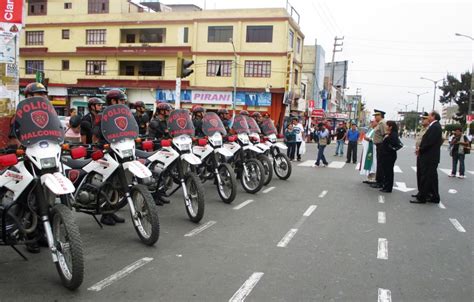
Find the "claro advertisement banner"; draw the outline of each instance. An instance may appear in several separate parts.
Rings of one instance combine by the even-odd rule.
[[[0,17],[0,22],[7,23],[22,23],[22,18],[23,0],[2,0],[0,3],[1,14]]]

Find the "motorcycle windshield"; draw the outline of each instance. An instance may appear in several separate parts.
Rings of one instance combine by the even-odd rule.
[[[209,113],[206,113],[203,119],[203,124],[202,129],[204,134],[208,136],[212,136],[214,133],[218,132],[224,136],[227,134],[227,133],[221,120],[216,113],[212,112],[207,112]]]
[[[190,114],[189,110],[185,109],[178,109],[171,112],[167,123],[170,135],[174,137],[181,135],[185,135],[194,136],[195,130]]]
[[[277,134],[277,131],[272,120],[268,118],[269,119],[266,119],[262,122],[261,129],[264,135],[268,136],[269,135],[273,134]]]
[[[250,133],[249,126],[246,119],[246,116],[243,116],[239,114],[240,115],[235,116],[234,122],[232,126],[233,130],[234,130],[238,133],[237,134],[245,133],[248,134]]]
[[[122,140],[127,139],[133,140],[138,137],[139,131],[138,125],[132,113],[128,107],[121,104],[115,105],[107,106],[102,113],[101,124],[101,132],[105,139],[109,143],[115,143]]]
[[[249,125],[249,129],[251,133],[261,133],[261,132],[260,128],[255,120],[251,117],[246,116],[247,124]]]
[[[31,97],[20,102],[17,108],[13,126],[15,131],[15,135],[23,146],[28,146],[45,140],[57,142],[59,144],[64,141],[64,132],[61,127],[61,123],[54,108],[48,100],[42,97]]]

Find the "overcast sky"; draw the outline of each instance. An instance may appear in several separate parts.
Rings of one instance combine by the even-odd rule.
[[[468,0],[311,0],[294,0],[289,2],[301,15],[300,25],[305,36],[305,44],[314,44],[315,38],[326,50],[326,62],[330,61],[334,36],[345,36],[343,53],[337,53],[336,60],[349,60],[348,93],[355,94],[356,88],[360,88],[368,107],[386,110],[389,114],[389,118],[397,118],[396,111],[405,107],[399,104],[410,104],[408,110],[415,109],[416,97],[407,91],[418,93],[429,92],[420,97],[420,109],[431,110],[433,95],[433,83],[419,78],[424,77],[436,80],[444,78],[448,72],[457,76],[462,72],[472,69],[473,60],[473,43],[469,39],[455,36],[456,31],[473,37],[473,3]],[[168,0],[162,2],[166,4],[191,3],[210,9],[270,7],[285,7],[287,0]],[[437,103],[437,110],[442,107]],[[441,90],[437,90],[438,97]]]

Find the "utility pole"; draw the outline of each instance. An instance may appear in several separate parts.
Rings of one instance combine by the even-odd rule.
[[[436,96],[437,83],[443,80],[444,79],[434,80],[428,78],[422,77],[420,79],[428,80],[429,81],[433,82],[434,86],[433,99],[433,104],[432,108],[433,112],[435,110],[435,106]]]
[[[335,35],[334,42],[333,51],[331,67],[331,73],[330,82],[328,86],[331,97],[332,99],[332,88],[334,84],[335,63],[335,58],[336,52],[342,52],[343,48],[342,49],[343,44],[344,36],[340,38],[336,36]],[[337,43],[340,41],[341,41],[341,43]],[[340,49],[338,48],[339,46],[340,48]]]
[[[426,92],[419,94],[408,91],[408,93],[413,94],[417,96],[416,109],[417,116],[419,114],[418,109],[419,111],[419,100],[420,96],[429,93],[427,92]],[[417,131],[418,127],[415,127],[415,139],[417,135]]]

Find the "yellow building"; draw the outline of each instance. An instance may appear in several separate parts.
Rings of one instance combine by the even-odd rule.
[[[27,4],[26,27],[21,39],[20,57],[21,82],[22,86],[34,80],[36,71],[42,71],[51,96],[57,106],[84,107],[87,97],[103,95],[108,89],[117,87],[125,89],[131,103],[140,100],[152,106],[157,101],[173,101],[176,75],[177,53],[182,51],[186,58],[194,61],[194,73],[182,82],[182,107],[190,107],[194,104],[204,104],[210,108],[230,108],[234,81],[233,62],[236,54],[237,66],[237,99],[238,109],[245,108],[251,111],[257,110],[270,112],[273,119],[280,121],[284,111],[283,100],[285,91],[291,90],[296,97],[299,93],[302,62],[303,35],[298,25],[285,9],[201,10],[194,6],[190,9],[183,7],[170,11],[155,12],[126,0],[69,0],[63,1],[29,0]]]

